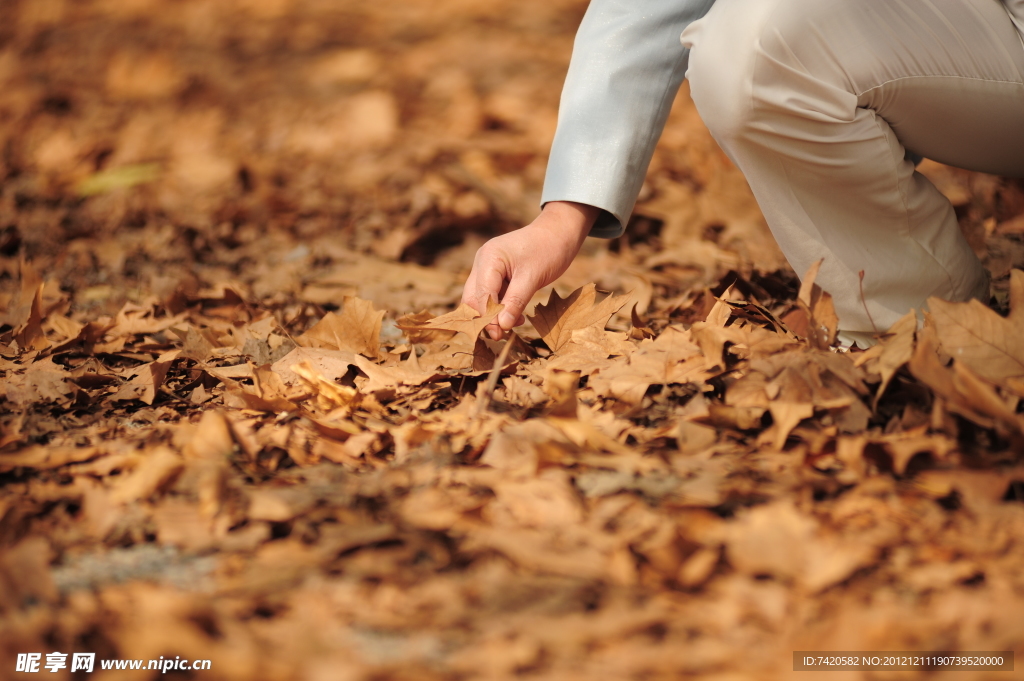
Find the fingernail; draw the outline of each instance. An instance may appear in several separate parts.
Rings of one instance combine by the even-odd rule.
[[[506,311],[502,311],[499,315],[498,320],[499,324],[503,329],[507,330],[512,328],[515,324],[516,318],[510,313]]]

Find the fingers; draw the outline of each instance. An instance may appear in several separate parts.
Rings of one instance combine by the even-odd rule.
[[[477,257],[470,275],[464,287],[462,301],[475,309],[482,314],[486,312],[489,299],[500,300],[501,292],[505,283],[504,269],[481,249]]]
[[[478,250],[472,270],[463,291],[463,301],[482,314],[486,312],[489,298],[500,302],[505,308],[494,321],[485,328],[491,339],[500,340],[508,330],[525,322],[523,311],[542,283],[543,261],[551,253],[536,249],[535,238],[524,229],[491,240]],[[538,257],[542,263],[538,268]]]
[[[491,340],[496,341],[501,340],[504,334],[501,328],[496,322],[492,322],[485,327],[485,331],[486,331]]]
[[[519,276],[512,279],[504,296],[501,301],[505,308],[499,315],[497,320],[502,330],[506,331],[525,322],[523,312],[537,289],[536,282],[524,276]]]
[[[472,270],[467,280],[463,291],[462,302],[471,306],[481,314],[485,314],[490,298],[498,302],[501,298],[507,285],[506,266],[504,259],[499,254],[495,254],[492,243],[487,243],[477,251]],[[503,335],[501,328],[495,320],[484,329],[492,340],[500,340]]]

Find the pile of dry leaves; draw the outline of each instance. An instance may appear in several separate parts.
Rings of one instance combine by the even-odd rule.
[[[577,1],[380,3],[261,0],[157,2],[18,0],[0,10],[0,431],[0,677],[10,677],[19,653],[96,652],[98,658],[209,658],[212,670],[174,677],[252,680],[790,678],[793,650],[1024,650],[1024,402],[1024,270],[1022,185],[926,163],[921,169],[952,199],[968,238],[995,277],[993,304],[930,301],[928,313],[906,316],[867,351],[837,352],[830,295],[786,269],[739,174],[717,150],[682,93],[626,237],[589,245],[565,277],[541,294],[523,330],[495,343],[480,332],[502,309],[495,302],[484,315],[456,305],[474,250],[487,236],[528,219],[535,204],[572,34],[586,4]],[[97,678],[133,677],[132,672],[97,671]]]

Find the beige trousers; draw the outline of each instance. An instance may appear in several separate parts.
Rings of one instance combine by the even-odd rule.
[[[987,296],[987,274],[960,233],[952,206],[930,181],[915,170],[914,155],[964,168],[1002,175],[1024,176],[1024,44],[1005,6],[997,0],[717,0],[707,15],[686,28],[680,40],[692,50],[687,75],[696,107],[718,143],[744,173],[781,248],[798,274],[824,257],[817,283],[833,295],[846,341],[886,328],[912,308],[921,308],[930,295],[958,301]],[[859,271],[864,270],[862,299]]]

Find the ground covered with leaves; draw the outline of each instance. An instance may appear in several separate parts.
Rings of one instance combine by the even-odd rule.
[[[539,294],[528,324],[507,340],[492,343],[479,332],[497,314],[456,307],[477,246],[534,216],[573,33],[586,5],[578,0],[357,2],[353,0],[10,0],[0,5],[0,678],[10,678],[19,652],[96,652],[99,658],[209,658],[213,668],[190,679],[788,679],[794,650],[1024,650],[1024,273],[1024,189],[1020,183],[925,163],[921,168],[953,202],[969,240],[995,277],[987,304],[933,301],[922,322],[910,314],[868,351],[836,352],[830,297],[786,268],[741,177],[714,145],[685,94],[680,95],[626,237],[591,243],[560,282]],[[899,678],[1004,678],[1005,672],[920,672]],[[132,672],[95,672],[96,678],[132,677]]]

